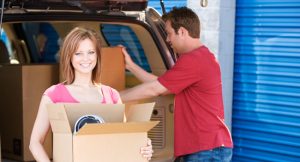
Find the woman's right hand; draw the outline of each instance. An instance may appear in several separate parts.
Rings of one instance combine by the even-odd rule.
[[[141,153],[145,159],[146,158],[149,162],[149,159],[150,161],[153,155],[153,151],[154,152],[152,147],[152,143],[150,138],[148,138],[147,141],[147,146],[141,148]]]

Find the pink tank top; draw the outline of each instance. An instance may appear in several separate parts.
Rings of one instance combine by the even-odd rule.
[[[54,103],[79,103],[79,101],[78,101],[73,97],[72,96],[64,84],[60,83],[59,84],[51,86],[44,92],[44,95],[48,96],[52,101]],[[101,103],[106,104],[115,104],[119,102],[120,96],[118,92],[114,89],[108,86],[104,85],[101,84],[101,90],[103,97],[103,101],[102,99]]]

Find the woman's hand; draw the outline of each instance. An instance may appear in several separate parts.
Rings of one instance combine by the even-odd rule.
[[[141,148],[141,153],[144,158],[147,158],[148,161],[151,160],[153,153],[154,152],[152,148],[152,144],[151,139],[148,138],[147,142],[147,146]]]

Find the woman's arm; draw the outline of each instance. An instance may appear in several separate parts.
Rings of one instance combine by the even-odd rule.
[[[47,134],[50,128],[50,124],[47,111],[46,104],[51,103],[53,103],[52,102],[49,97],[48,97],[44,95],[41,100],[39,107],[38,113],[35,121],[31,135],[29,148],[33,156],[37,162],[50,162],[50,160],[43,146],[44,141]]]

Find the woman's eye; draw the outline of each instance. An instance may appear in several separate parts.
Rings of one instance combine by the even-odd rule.
[[[80,54],[82,53],[79,52],[75,53],[75,55],[82,55]]]
[[[95,51],[89,51],[88,54],[95,54]]]

